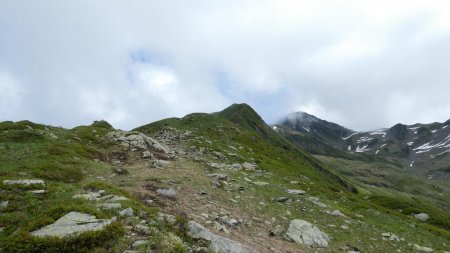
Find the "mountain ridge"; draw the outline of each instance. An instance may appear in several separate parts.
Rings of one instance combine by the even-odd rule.
[[[333,154],[337,157],[347,157],[343,152],[351,155],[362,154],[372,157],[386,159],[394,163],[400,164],[404,167],[412,167],[416,166],[415,172],[431,178],[436,177],[445,179],[449,179],[450,175],[442,172],[446,165],[450,164],[450,128],[446,128],[450,123],[450,119],[443,123],[435,122],[427,124],[417,123],[411,125],[407,125],[399,123],[389,128],[383,128],[371,131],[362,132],[358,132],[348,129],[337,124],[320,119],[315,116],[299,112],[302,116],[295,119],[294,126],[289,119],[294,114],[290,114],[277,124],[273,126],[278,132],[298,145],[315,154],[321,155],[328,154]],[[306,121],[302,122],[304,115],[309,115]],[[311,118],[314,118],[314,124],[311,124]],[[324,133],[325,128],[328,132]]]

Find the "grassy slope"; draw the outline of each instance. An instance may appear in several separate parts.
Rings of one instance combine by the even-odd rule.
[[[361,193],[356,194],[349,191],[350,184],[330,172],[330,168],[336,168],[342,175],[351,178],[352,167],[347,164],[342,166],[333,161],[319,161],[295,148],[280,137],[275,136],[257,120],[252,122],[245,122],[246,117],[256,119],[250,114],[243,118],[231,111],[223,115],[192,114],[180,119],[166,119],[136,129],[150,135],[168,126],[184,131],[189,130],[206,137],[207,141],[192,138],[186,145],[194,145],[208,151],[217,151],[237,154],[230,157],[229,162],[243,162],[253,158],[260,168],[274,176],[265,176],[259,180],[270,182],[273,187],[267,187],[263,191],[256,189],[248,191],[269,203],[267,208],[260,211],[267,216],[278,214],[289,208],[295,217],[317,222],[320,228],[334,237],[333,246],[329,251],[348,244],[356,245],[365,252],[390,252],[399,248],[406,252],[411,247],[404,243],[399,245],[372,240],[380,237],[381,232],[393,232],[406,238],[408,242],[412,242],[430,246],[436,249],[445,249],[442,243],[449,240],[450,236],[447,230],[416,221],[408,215],[386,207],[391,199],[385,197],[390,195],[398,198],[404,191],[411,197],[414,193],[415,187],[375,195],[384,197],[381,201],[377,201],[367,187],[360,185],[356,179],[352,183],[359,186]],[[26,233],[51,222],[69,211],[77,210],[93,214],[101,218],[111,218],[115,213],[96,209],[92,202],[74,199],[70,196],[93,187],[124,195],[128,194],[115,185],[98,184],[95,176],[103,176],[111,174],[111,166],[108,162],[119,150],[103,137],[110,130],[109,126],[101,123],[76,128],[69,130],[34,124],[30,122],[2,122],[0,126],[0,179],[39,178],[46,180],[47,195],[41,196],[28,193],[23,189],[10,188],[1,185],[0,198],[9,200],[10,204],[0,217],[0,225],[5,228],[0,234],[0,244],[11,247],[10,251],[43,251],[50,248],[59,249],[76,245],[83,249],[90,250],[96,247],[107,247],[120,251],[121,247],[129,242],[120,239],[120,227],[111,227],[110,233],[102,234],[94,234],[81,241],[72,240],[64,241],[33,241]],[[310,203],[302,199],[290,206],[272,204],[269,200],[284,193],[284,189],[293,187],[287,183],[293,180],[300,181],[309,196],[317,196],[331,208],[339,209],[352,218],[357,213],[365,215],[362,223],[347,224],[352,229],[344,231],[327,227],[329,223],[336,222],[336,218],[324,214]],[[133,201],[124,203],[124,207],[132,206],[136,209],[154,213],[155,211],[144,206],[137,200],[129,196]],[[429,213],[436,217],[443,212],[431,205],[433,211]],[[246,206],[254,206],[253,200],[247,200]],[[303,213],[297,211],[304,207],[311,211]],[[238,181],[240,176],[236,173],[231,176]],[[407,186],[407,181],[400,181],[402,185]],[[429,207],[429,202],[420,202]],[[233,149],[229,146],[244,148]],[[416,203],[406,202],[409,206]],[[104,162],[95,162],[96,158]],[[345,224],[344,220],[340,219],[340,223]],[[415,224],[414,229],[409,225]],[[56,139],[50,135],[57,135]]]
[[[444,182],[426,182],[422,178],[411,175],[399,168],[385,164],[375,163],[366,163],[359,161],[354,161],[343,159],[338,159],[330,157],[318,156],[320,160],[332,167],[341,175],[346,177],[354,184],[358,186],[361,192],[368,194],[372,202],[382,207],[392,210],[393,213],[400,216],[411,216],[411,214],[424,212],[430,214],[430,219],[429,223],[450,231],[450,186]]]
[[[155,217],[157,210],[147,207],[118,187],[100,182],[97,176],[107,176],[112,174],[112,167],[109,163],[111,157],[120,152],[115,145],[106,140],[105,135],[113,128],[105,122],[96,122],[90,126],[81,126],[69,130],[36,124],[26,121],[20,122],[0,122],[0,200],[9,200],[8,208],[0,211],[0,227],[4,227],[0,233],[0,252],[104,252],[108,251],[121,252],[130,245],[129,239],[123,237],[123,227],[120,220],[109,227],[104,231],[86,233],[81,236],[62,239],[54,238],[38,239],[30,236],[29,232],[51,223],[71,211],[77,211],[92,214],[99,218],[110,218],[117,215],[116,211],[97,209],[94,202],[81,199],[73,199],[72,195],[92,190],[105,190],[109,193],[126,196],[131,200],[122,202],[122,208],[132,207],[136,212],[146,212],[150,217]],[[1,184],[4,179],[44,179],[46,193],[37,195],[27,192],[32,188],[15,187]]]
[[[202,135],[212,140],[220,140],[215,142],[208,148],[221,151],[227,146],[225,140],[229,140],[231,145],[234,141],[248,148],[243,150],[233,151],[241,157],[253,157],[260,167],[270,170],[298,176],[299,175],[304,175],[323,182],[322,187],[317,187],[317,191],[352,191],[354,188],[344,180],[329,172],[319,161],[295,148],[290,144],[279,137],[273,140],[280,143],[280,145],[274,145],[269,141],[256,132],[246,128],[240,127],[226,119],[216,115],[204,114],[191,114],[181,119],[172,118],[160,121],[134,129],[150,135],[165,126],[173,127],[179,130],[195,130],[200,131]],[[247,160],[236,158],[234,162],[244,162]]]
[[[228,111],[227,113],[205,114],[192,114],[180,119],[173,118],[156,122],[136,129],[150,135],[155,133],[165,127],[171,127],[183,131],[194,131],[206,137],[208,141],[193,141],[187,144],[203,148],[204,150],[237,153],[237,157],[230,157],[230,162],[241,162],[253,157],[261,169],[268,172],[272,172],[277,175],[269,179],[273,185],[278,185],[281,189],[290,187],[287,182],[307,176],[310,180],[308,187],[308,196],[319,196],[332,208],[336,208],[353,217],[355,213],[364,214],[364,223],[374,228],[352,226],[352,231],[338,232],[325,227],[327,222],[331,222],[328,216],[318,212],[302,214],[299,218],[309,218],[309,220],[316,220],[322,224],[322,229],[332,234],[338,244],[344,245],[350,241],[355,245],[361,245],[365,252],[391,251],[395,249],[412,250],[406,243],[394,246],[388,243],[381,243],[370,242],[380,236],[380,232],[393,232],[405,237],[408,241],[431,246],[438,250],[446,247],[441,243],[450,239],[450,235],[445,220],[448,214],[440,208],[432,203],[426,201],[420,202],[423,208],[429,205],[430,209],[423,210],[433,215],[437,220],[430,221],[435,225],[418,222],[408,214],[395,211],[384,203],[390,201],[386,194],[377,194],[378,200],[364,187],[358,186],[363,192],[359,194],[350,193],[335,176],[330,176],[329,168],[333,168],[337,165],[328,161],[319,162],[293,147],[281,138],[267,140],[265,137],[270,136],[266,128],[259,124],[255,124],[241,121],[246,119]],[[284,193],[278,188],[255,193],[268,200]],[[287,207],[273,206],[267,211],[274,214],[282,212]],[[402,199],[401,189],[389,192],[397,198]],[[245,149],[233,150],[228,147],[242,145]],[[408,185],[408,181],[401,181],[404,186]],[[299,202],[306,206],[309,202]],[[283,145],[273,145],[278,142]],[[412,230],[411,223],[415,224]],[[236,181],[240,178],[236,175]],[[423,181],[415,181],[419,184]]]

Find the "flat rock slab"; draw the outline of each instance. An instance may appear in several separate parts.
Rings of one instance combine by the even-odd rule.
[[[211,242],[209,247],[211,251],[219,253],[257,253],[259,252],[250,247],[221,236],[216,235],[212,233],[201,225],[191,220],[188,224],[188,228],[193,238],[205,240]]]
[[[27,186],[36,185],[40,185],[43,187],[45,186],[45,182],[42,180],[27,179],[23,179],[21,180],[4,180],[3,183],[7,185],[18,185]]]
[[[302,244],[308,247],[315,248],[321,248],[328,247],[328,243],[330,239],[328,235],[322,232],[319,228],[308,222],[300,219],[296,219],[291,221],[288,229],[285,235],[286,240],[294,242],[298,244]]]
[[[31,232],[32,236],[41,237],[53,236],[62,238],[62,237],[74,234],[79,233],[90,231],[95,231],[102,230],[105,226],[109,225],[113,221],[106,219],[97,219],[95,216],[83,213],[75,212],[70,212],[56,221],[52,224],[44,227],[38,230]]]
[[[302,190],[292,189],[288,189],[286,192],[290,194],[297,195],[304,195],[305,193],[306,192]]]

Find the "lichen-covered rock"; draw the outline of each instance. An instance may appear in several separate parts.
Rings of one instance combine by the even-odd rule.
[[[308,247],[317,248],[321,248],[328,247],[328,243],[330,239],[328,235],[322,232],[319,228],[308,222],[300,219],[296,219],[291,221],[288,229],[285,235],[286,240],[294,242],[298,244],[302,244]]]
[[[69,235],[90,231],[95,231],[103,229],[106,226],[110,224],[113,220],[103,219],[97,219],[95,216],[83,213],[75,212],[70,212],[56,221],[52,224],[44,227],[38,230],[31,232],[32,235],[38,237],[45,237],[49,236],[62,237]]]

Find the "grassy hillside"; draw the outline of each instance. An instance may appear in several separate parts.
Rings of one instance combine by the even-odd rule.
[[[94,202],[83,199],[73,199],[74,195],[87,192],[101,190],[120,196],[124,196],[129,199],[121,202],[123,208],[131,207],[138,213],[149,219],[156,219],[157,209],[149,207],[145,205],[116,184],[109,184],[105,178],[114,174],[112,169],[116,167],[114,161],[124,155],[122,149],[107,139],[106,134],[113,129],[107,122],[99,121],[89,126],[82,126],[71,129],[65,129],[37,124],[26,121],[19,122],[0,122],[0,201],[8,201],[7,206],[0,209],[0,252],[122,252],[130,247],[133,237],[125,237],[124,224],[130,224],[128,220],[120,218],[102,231],[90,232],[77,237],[70,237],[62,239],[53,237],[47,238],[39,238],[31,236],[29,232],[52,223],[69,212],[76,211],[94,215],[98,218],[109,219],[117,215],[115,210],[99,209]],[[45,187],[37,186],[29,186],[7,185],[2,182],[6,179],[10,180],[25,179],[41,179],[45,181]],[[171,230],[160,227],[160,233],[163,234]],[[31,190],[43,189],[44,193],[32,193]]]
[[[214,233],[251,246],[261,252],[316,252],[317,250],[283,240],[283,233],[271,236],[270,232],[277,228],[287,229],[291,220],[302,219],[313,224],[331,237],[328,248],[319,250],[323,252],[359,251],[364,252],[412,252],[416,243],[439,251],[448,250],[449,232],[449,195],[448,186],[408,176],[396,166],[320,156],[314,157],[297,148],[293,144],[277,134],[247,105],[234,105],[221,112],[213,114],[190,114],[182,118],[170,118],[136,128],[134,132],[115,131],[107,122],[99,121],[91,125],[65,129],[26,122],[0,122],[0,202],[6,206],[0,208],[0,252],[123,252],[130,249],[139,252],[186,252],[203,250],[207,243],[190,237],[185,227],[187,220],[193,220],[205,226]],[[74,211],[90,214],[102,219],[116,218],[106,229],[63,238],[50,237],[38,239],[29,233],[52,223],[66,214]],[[78,194],[98,194],[103,198],[115,196],[121,207],[117,210],[102,208],[108,202],[98,199],[73,198]],[[6,184],[3,180],[38,179],[45,181],[45,186],[26,187]],[[139,149],[139,139],[152,137],[153,149]],[[431,215],[427,222],[417,220],[412,216],[420,211]],[[118,211],[132,207],[135,216],[127,217],[119,215]],[[383,233],[394,233],[399,239],[385,239]],[[292,189],[305,191],[298,195],[288,193]],[[122,142],[131,137],[129,144]],[[162,153],[164,145],[169,151]],[[111,133],[120,135],[115,139]]]

